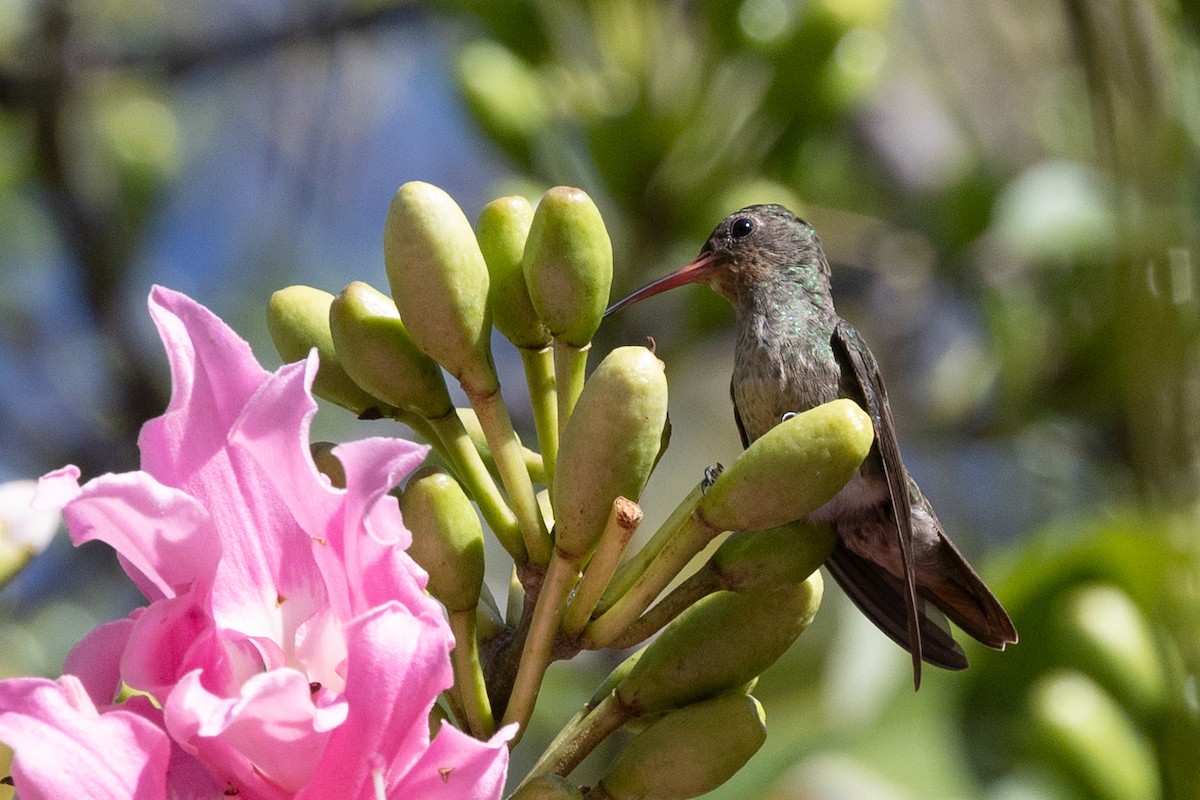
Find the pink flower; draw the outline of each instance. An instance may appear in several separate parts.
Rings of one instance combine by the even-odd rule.
[[[403,551],[412,542],[388,491],[424,458],[425,448],[396,439],[370,439],[341,445],[334,451],[346,469],[347,489],[336,489],[315,468],[308,451],[308,428],[316,407],[309,390],[317,367],[316,356],[269,373],[256,362],[247,344],[210,312],[181,294],[155,287],[149,305],[169,355],[174,390],[166,414],[145,424],[140,437],[142,471],[101,476],[80,487],[78,469],[69,466],[42,478],[38,499],[44,507],[61,507],[74,543],[99,539],[116,548],[126,572],[151,602],[125,619],[101,625],[74,648],[58,682],[30,678],[0,682],[0,738],[14,748],[13,777],[21,797],[252,798],[495,798],[504,786],[509,729],[482,743],[445,724],[431,741],[426,718],[438,694],[453,683],[448,654],[454,643],[440,607],[422,591],[427,577]]]

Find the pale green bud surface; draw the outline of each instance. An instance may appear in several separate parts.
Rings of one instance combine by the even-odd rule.
[[[564,432],[558,456],[553,497],[557,549],[570,557],[580,557],[592,548],[604,528],[614,500],[620,496],[636,501],[646,484],[659,452],[667,416],[667,384],[662,362],[645,347],[634,346],[615,349],[601,362],[586,384]]]
[[[337,457],[332,454],[332,449],[337,445],[330,442],[317,441],[310,444],[310,453],[319,472],[326,476],[334,487],[341,488],[346,488],[346,477],[343,465]]]
[[[848,482],[870,451],[874,438],[874,429],[869,416],[852,400],[839,399],[806,411],[780,423],[750,445],[719,477],[700,502],[698,510],[705,521],[713,527],[725,530],[760,530],[803,518],[833,497]]]
[[[619,703],[635,715],[657,712],[721,695],[752,680],[777,660],[814,619],[824,590],[819,571],[798,585],[742,594],[724,590],[702,598],[665,627],[614,690]]]
[[[602,218],[593,201],[581,190],[569,187],[555,187],[545,193],[535,212],[524,252],[524,273],[534,308],[556,338],[577,348],[586,346],[599,326],[609,299],[612,277],[612,246]]]
[[[526,282],[523,266],[524,250],[534,213],[532,206],[523,196],[497,198],[485,206],[477,223],[477,239],[489,271],[490,281],[488,299],[495,327],[518,348],[541,349],[551,345],[551,333],[534,309]]]
[[[413,181],[400,186],[391,203],[384,229],[384,258],[391,290],[402,319],[419,347],[456,377],[469,393],[490,394],[499,387],[490,351],[491,320],[487,302],[489,280],[488,271],[471,226],[459,206],[446,192],[428,183]]]
[[[403,322],[393,300],[365,283],[356,281],[349,284],[333,299],[329,312],[332,339],[339,359],[348,375],[360,386],[372,394],[397,407],[428,419],[437,419],[451,412],[453,407],[440,367],[416,345]]]
[[[721,577],[723,586],[728,589],[738,591],[799,583],[808,577],[826,561],[836,541],[836,535],[829,526],[794,522],[758,531],[739,532],[730,535],[710,558],[710,565]]]
[[[277,350],[284,361],[289,363],[305,359],[313,347],[317,348],[319,356],[318,372],[313,385],[314,394],[363,416],[392,416],[395,410],[362,388],[350,378],[337,357],[330,328],[329,313],[333,298],[332,294],[315,288],[301,285],[293,285],[274,292],[269,300],[267,319],[269,332]]]
[[[765,718],[762,707],[754,697],[738,693],[697,703],[669,713],[632,738],[617,755],[601,780],[599,785],[615,800],[686,800],[712,791],[733,776],[758,750],[766,740]]]
[[[411,531],[413,542],[407,553],[430,575],[427,590],[451,612],[473,611],[478,604],[484,575],[484,549],[482,528],[475,510],[457,482],[444,473],[425,468],[413,475],[400,497],[400,508],[405,526]]]

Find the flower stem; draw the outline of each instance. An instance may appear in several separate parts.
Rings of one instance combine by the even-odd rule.
[[[623,650],[636,646],[657,632],[700,599],[722,588],[720,576],[707,567],[695,573],[675,588],[649,610],[621,632],[606,645],[615,650]]]
[[[558,385],[557,399],[558,405],[558,430],[561,437],[585,382],[586,366],[590,343],[578,349],[564,341],[556,339],[554,345],[555,374]]]
[[[519,740],[531,716],[545,671],[551,660],[553,646],[558,632],[566,600],[578,575],[578,559],[572,559],[555,550],[553,554],[536,602],[502,724],[517,722],[521,726],[512,744]]]
[[[456,411],[452,409],[449,413],[439,418],[428,420],[428,424],[436,433],[448,454],[448,459],[458,476],[478,505],[481,513],[507,552],[518,562],[526,558],[526,550],[517,518],[505,502]]]
[[[543,565],[549,562],[551,548],[549,535],[534,493],[532,482],[517,438],[499,389],[486,393],[467,392],[492,451],[493,457],[523,535],[525,547],[530,559],[536,564]]]
[[[525,778],[523,784],[541,775],[554,773],[565,777],[608,736],[636,715],[620,704],[615,695],[610,693],[587,714],[574,720],[574,724],[554,741]]]
[[[603,614],[625,595],[662,550],[670,539],[683,523],[684,519],[695,509],[703,496],[702,486],[698,484],[680,503],[649,540],[632,558],[620,566],[602,595],[594,611]]]
[[[633,623],[682,569],[715,537],[724,531],[705,521],[698,510],[694,510],[681,520],[677,528],[670,533],[659,553],[623,596],[599,617],[590,623],[583,631],[584,645],[590,649],[606,647]]]
[[[455,647],[451,654],[455,685],[460,693],[466,720],[472,734],[478,739],[487,739],[495,732],[495,725],[481,667],[477,637],[477,618],[475,609],[467,611],[449,613],[449,623],[455,638]]]
[[[611,579],[627,546],[643,517],[642,510],[635,502],[619,496],[614,502],[604,530],[567,611],[562,625],[563,631],[568,637],[575,637],[585,628],[601,595]]]
[[[538,349],[520,348],[532,408],[539,447],[543,461],[546,487],[551,491],[559,439],[557,397],[553,350],[549,347]]]

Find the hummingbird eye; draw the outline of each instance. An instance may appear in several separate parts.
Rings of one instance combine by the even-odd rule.
[[[756,227],[755,221],[747,217],[742,217],[735,220],[732,225],[730,231],[732,238],[737,239],[743,239],[754,231]]]

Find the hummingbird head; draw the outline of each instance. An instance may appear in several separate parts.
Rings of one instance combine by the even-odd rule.
[[[727,217],[718,224],[702,248],[697,258],[683,267],[635,291],[608,308],[605,316],[621,308],[680,285],[695,283],[705,283],[737,307],[747,298],[764,293],[771,294],[801,290],[817,298],[828,298],[830,270],[814,229],[785,207],[778,205],[753,205],[742,209]]]

